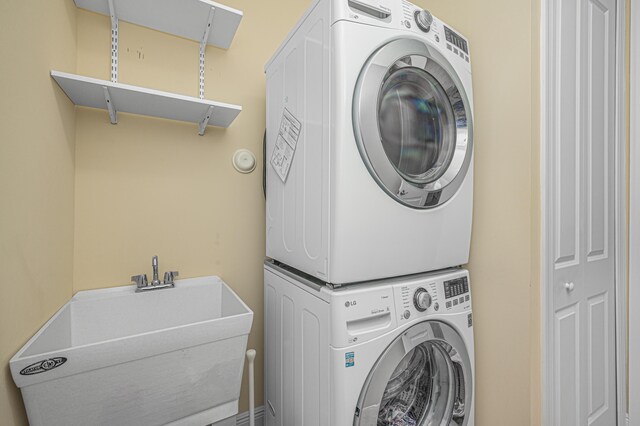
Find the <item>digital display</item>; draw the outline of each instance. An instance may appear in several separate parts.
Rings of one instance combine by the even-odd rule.
[[[446,41],[457,47],[457,48],[461,50],[468,55],[468,47],[467,43],[464,39],[449,28],[445,26],[445,35]]]
[[[462,277],[460,278],[444,282],[445,298],[446,299],[452,298],[468,292],[469,290],[468,282],[467,277]]]

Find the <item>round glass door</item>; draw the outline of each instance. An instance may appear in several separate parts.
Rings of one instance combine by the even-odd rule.
[[[403,204],[417,208],[432,208],[442,204],[452,197],[462,183],[471,162],[472,146],[471,117],[469,103],[455,72],[441,54],[416,40],[402,39],[387,44],[373,54],[363,69],[357,84],[354,101],[354,130],[360,152],[371,174],[384,191]]]
[[[408,67],[393,70],[386,79],[380,91],[378,106],[378,123],[382,144],[387,157],[395,169],[404,179],[417,185],[427,184],[435,181],[443,175],[449,165],[455,149],[455,125],[452,108],[442,86],[427,72],[418,68]]]
[[[375,365],[366,383],[359,400],[354,425],[403,426],[462,426],[467,424],[467,410],[471,404],[471,370],[466,348],[458,334],[446,324],[434,320],[413,327],[391,344]]]

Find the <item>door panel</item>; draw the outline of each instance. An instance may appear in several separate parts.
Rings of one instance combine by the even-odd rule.
[[[602,342],[607,341],[608,328],[609,328],[607,298],[607,294],[601,294],[589,299],[588,305],[588,369],[589,373],[587,385],[588,391],[589,424],[592,424],[604,412],[609,408],[609,396],[607,390],[608,388],[609,376],[607,375],[608,355],[607,347],[602,345]]]
[[[612,426],[616,424],[616,399],[614,225],[614,157],[615,137],[614,130],[615,108],[615,16],[616,0],[555,0],[550,37],[552,49],[550,88],[553,92],[549,134],[553,141],[550,157],[552,190],[549,202],[553,252],[548,255],[553,263],[552,289],[553,359],[552,417],[554,426]]]
[[[577,84],[577,59],[578,51],[575,47],[577,42],[576,22],[571,21],[567,18],[577,16],[577,0],[557,1],[558,15],[564,17],[559,36],[555,54],[558,60],[556,73],[558,88],[555,101],[558,106],[556,114],[557,119],[555,139],[564,142],[555,144],[556,149],[554,166],[556,178],[555,209],[555,247],[556,253],[555,262],[557,268],[576,264],[579,241],[579,211],[580,193],[577,189],[579,185],[579,136],[576,130],[579,114],[579,88]]]
[[[608,131],[613,129],[613,104],[609,100],[609,90],[608,83],[609,77],[615,74],[608,72],[615,62],[608,63],[613,49],[609,49],[610,38],[609,21],[613,15],[598,0],[589,0],[587,4],[588,13],[587,26],[588,42],[589,46],[587,74],[588,94],[587,162],[587,168],[588,232],[588,260],[597,260],[608,256],[608,211],[611,204],[608,181],[609,169],[609,152],[608,148],[613,146],[613,134]]]
[[[554,325],[555,331],[555,345],[556,349],[554,371],[554,389],[557,401],[562,410],[556,410],[555,425],[578,425],[580,402],[580,367],[579,314],[579,305],[573,304],[557,312]]]

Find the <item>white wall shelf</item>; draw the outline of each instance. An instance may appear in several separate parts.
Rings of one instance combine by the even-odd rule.
[[[229,49],[243,15],[241,11],[207,0],[112,0],[113,11],[116,17],[121,20],[178,36],[201,42],[211,18],[211,31],[207,34],[206,43],[220,48]],[[85,9],[105,15],[110,16],[109,0],[74,0],[77,7]]]
[[[228,127],[242,110],[241,106],[223,103],[135,86],[112,82],[78,75],[55,71],[51,71],[51,75],[73,103],[78,106],[83,106],[104,109],[109,111],[112,123],[117,123],[117,111],[181,121],[192,122],[199,125],[199,132],[202,136],[207,125],[223,127]]]
[[[212,101],[204,99],[205,91],[205,51],[207,44],[228,49],[234,37],[243,15],[241,11],[207,0],[74,0],[76,6],[109,16],[111,21],[111,82],[103,80],[55,71],[51,71],[51,75],[75,105],[104,109],[108,110],[112,124],[117,124],[117,111],[175,120],[193,122],[199,124],[199,134],[203,135],[208,125],[228,127],[242,110],[240,106]],[[118,83],[118,66],[119,20],[125,21],[199,42],[199,98],[190,97],[146,88]]]

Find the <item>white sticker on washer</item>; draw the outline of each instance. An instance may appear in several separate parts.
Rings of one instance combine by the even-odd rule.
[[[282,181],[286,182],[298,141],[301,131],[301,123],[293,115],[289,110],[285,108],[283,114],[273,153],[270,161],[272,166]]]

